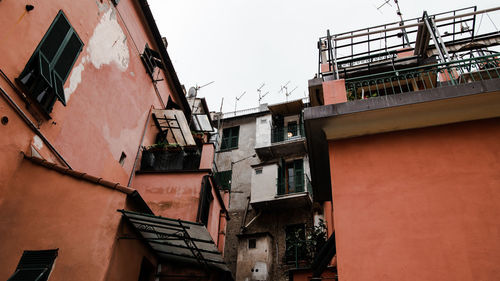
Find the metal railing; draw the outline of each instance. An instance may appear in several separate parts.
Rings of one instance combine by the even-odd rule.
[[[281,142],[286,141],[299,139],[305,137],[305,134],[304,127],[303,123],[300,123],[293,126],[279,126],[272,128],[271,129],[271,143]]]
[[[500,53],[495,53],[490,55],[459,60],[398,70],[380,73],[347,79],[345,81],[346,91],[348,100],[366,99],[375,97],[431,89],[446,86],[464,84],[479,81],[492,79],[500,77]]]
[[[312,186],[309,177],[305,172],[300,174],[296,174],[292,177],[284,178],[276,178],[277,188],[277,195],[283,195],[303,192],[306,191],[312,194]]]

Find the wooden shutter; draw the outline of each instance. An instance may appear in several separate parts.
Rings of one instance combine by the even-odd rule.
[[[237,127],[233,127],[231,131],[230,148],[236,148],[238,147],[239,131],[239,126]]]
[[[285,162],[282,158],[278,164],[278,170],[277,189],[277,193],[278,195],[282,195],[285,194],[285,171],[286,167],[285,166]]]
[[[303,192],[304,190],[304,174],[303,163],[303,159],[297,159],[299,160],[294,160],[294,171],[296,192]]]

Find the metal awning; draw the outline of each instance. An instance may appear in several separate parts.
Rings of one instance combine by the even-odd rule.
[[[191,263],[195,263],[206,269],[211,268],[229,272],[230,271],[225,263],[221,254],[218,250],[208,231],[204,225],[197,223],[144,214],[123,210],[118,210],[123,216],[137,231],[141,237],[120,237],[120,239],[138,239],[143,241],[148,244],[161,260]]]

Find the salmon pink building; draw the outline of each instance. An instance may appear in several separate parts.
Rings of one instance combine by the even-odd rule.
[[[330,239],[308,274],[295,276],[294,280],[325,280],[329,269],[336,268],[338,280],[430,280],[455,281],[476,280],[491,281],[500,279],[500,224],[498,220],[500,213],[500,64],[498,49],[500,34],[498,30],[475,29],[478,18],[498,15],[499,8],[483,9],[472,7],[434,15],[423,14],[420,18],[334,35],[319,38],[319,61],[317,78],[308,81],[312,107],[305,109],[304,116],[315,202],[322,204]]]
[[[228,196],[215,181],[213,175],[214,143],[212,123],[205,100],[191,96],[187,98],[167,52],[167,41],[160,34],[146,0],[64,1],[0,1],[0,214],[0,252],[0,280],[233,280],[223,258]]]

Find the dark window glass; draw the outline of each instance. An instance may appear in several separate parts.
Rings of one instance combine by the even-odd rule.
[[[256,248],[256,239],[251,239],[247,240],[249,241],[248,247],[250,248],[248,249],[252,249]]]
[[[297,224],[295,225],[291,225],[287,226],[285,231],[286,235],[286,251],[285,255],[287,262],[293,262],[297,261],[302,260],[306,257],[306,252],[305,229],[305,224]]]

